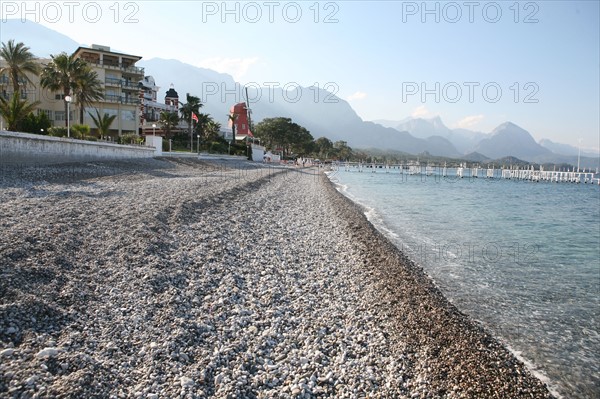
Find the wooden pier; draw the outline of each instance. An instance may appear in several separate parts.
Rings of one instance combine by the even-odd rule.
[[[560,182],[592,184],[596,184],[600,185],[600,179],[594,172],[568,171],[546,171],[541,168],[536,171],[533,167],[524,169],[514,168],[500,168],[502,169],[474,167],[468,168],[464,165],[457,167],[451,167],[436,165],[422,165],[410,162],[405,164],[383,163],[344,162],[331,164],[334,170],[338,170],[342,169],[349,172],[392,173],[406,175],[418,175],[447,177],[470,178],[482,178],[492,179],[496,178],[531,181],[538,182]]]

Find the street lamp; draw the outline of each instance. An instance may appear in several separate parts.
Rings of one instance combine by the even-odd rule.
[[[72,99],[70,95],[69,97],[68,95],[64,98],[67,104],[67,113],[66,117],[67,123],[67,136],[70,137],[70,128],[69,124],[70,120],[70,103]]]
[[[155,132],[156,124],[154,123],[152,124],[153,130],[153,136],[155,136]]]

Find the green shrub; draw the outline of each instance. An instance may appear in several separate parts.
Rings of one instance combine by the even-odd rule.
[[[24,119],[21,123],[20,130],[29,133],[46,135],[48,134],[48,130],[52,125],[46,114],[42,112],[36,115],[31,111]]]
[[[143,138],[135,134],[131,133],[129,134],[125,134],[119,137],[118,142],[120,144],[140,144],[143,142]]]
[[[76,124],[74,124],[70,127],[71,131],[71,137],[79,139],[85,139],[86,136],[89,136],[90,132],[90,126],[86,125]]]
[[[58,126],[55,126],[48,128],[48,135],[54,137],[67,137],[67,129],[66,127]]]
[[[209,152],[214,153],[227,153],[228,151],[228,145],[218,141],[212,141],[210,147]]]

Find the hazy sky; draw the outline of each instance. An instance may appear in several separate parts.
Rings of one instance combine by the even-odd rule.
[[[318,85],[347,100],[364,120],[382,119],[401,120],[410,116],[432,117],[439,114],[448,127],[461,127],[488,132],[508,119],[529,131],[536,139],[545,138],[574,145],[582,138],[582,147],[600,148],[600,62],[599,1],[496,1],[418,2],[404,1],[266,1],[248,2],[196,1],[69,1],[43,2],[1,1],[2,18],[29,18],[84,44],[105,44],[115,49],[149,58],[171,58],[228,73],[241,83]]]

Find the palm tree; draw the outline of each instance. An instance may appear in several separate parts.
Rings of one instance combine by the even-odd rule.
[[[181,117],[188,125],[188,130],[191,130],[191,118],[192,112],[197,116],[199,116],[199,109],[205,104],[202,104],[199,97],[193,96],[187,93],[186,98],[187,103],[181,106],[180,110],[182,117]]]
[[[219,134],[221,126],[221,124],[211,119],[207,123],[205,129],[205,133],[206,137],[210,140],[214,140]]]
[[[77,88],[77,82],[79,78],[86,69],[87,63],[83,60],[79,58],[75,58],[74,55],[68,55],[64,52],[57,55],[51,55],[52,61],[42,70],[40,83],[42,87],[55,91],[62,91],[65,98],[73,93]],[[65,116],[65,127],[68,123],[68,105],[66,99],[64,102]]]
[[[179,117],[177,113],[173,112],[168,112],[164,111],[166,112],[161,112],[160,116],[159,123],[164,131],[166,138],[170,138],[172,130],[178,125],[179,121]]]
[[[101,117],[97,108],[96,111],[96,117],[90,113],[88,113],[92,119],[98,130],[101,139],[108,135],[111,125],[116,118],[117,115],[111,115],[104,113]]]
[[[29,103],[25,100],[20,100],[20,95],[18,91],[14,93],[14,94],[11,100],[7,100],[1,97],[0,98],[0,116],[4,118],[8,126],[8,130],[13,131],[20,131],[22,123],[29,114],[34,111],[37,106],[40,102]]]
[[[228,115],[228,119],[231,123],[232,127],[232,132],[233,136],[232,140],[235,140],[235,134],[236,128],[235,123],[239,115],[235,113],[233,113]]]
[[[20,78],[24,78],[28,82],[33,84],[31,80],[27,75],[27,72],[37,76],[40,72],[40,66],[35,60],[35,56],[30,52],[30,48],[26,46],[21,42],[15,44],[14,39],[10,39],[7,43],[2,43],[2,47],[0,50],[0,57],[6,62],[6,66],[0,69],[0,75],[6,73],[12,81],[13,87],[13,95],[19,92],[19,82]]]
[[[83,124],[84,114],[84,108],[90,105],[95,101],[101,101],[104,97],[102,83],[98,78],[98,74],[88,65],[82,68],[80,75],[76,77],[76,85],[73,91],[76,99],[76,104],[79,108],[80,112],[79,118],[80,120],[79,124]]]
[[[198,113],[197,116],[198,120],[195,127],[195,132],[198,133],[203,133],[204,132],[207,125],[211,120],[212,122],[212,117],[208,114],[202,113]]]

